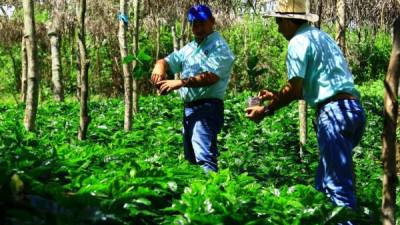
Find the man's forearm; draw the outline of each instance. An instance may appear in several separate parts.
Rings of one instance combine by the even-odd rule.
[[[217,82],[220,78],[216,75],[212,73],[208,72],[204,72],[193,77],[191,77],[182,80],[184,88],[185,87],[198,87],[209,86]]]
[[[295,100],[302,99],[302,89],[303,83],[302,79],[295,79],[297,80],[292,80],[283,87],[280,91],[276,93],[268,106],[269,109],[275,111],[287,105],[293,101]]]
[[[287,105],[292,101],[294,100],[290,94],[290,89],[286,84],[286,86],[276,93],[273,98],[270,102],[268,106],[269,109],[275,111]]]

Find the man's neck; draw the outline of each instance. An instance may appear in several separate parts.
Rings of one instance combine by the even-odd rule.
[[[213,33],[214,33],[214,30],[213,30],[210,32],[202,38],[200,39],[195,38],[196,43],[198,44],[202,43],[206,38],[207,40],[207,37]]]

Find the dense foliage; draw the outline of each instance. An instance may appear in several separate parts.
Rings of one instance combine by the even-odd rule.
[[[277,25],[273,20],[261,18],[257,16],[246,16],[222,27],[221,20],[218,24],[218,29],[226,39],[236,57],[230,89],[234,91],[250,90],[256,90],[260,87],[268,87],[276,89],[284,83],[286,78],[286,70],[285,61],[287,42],[277,29]],[[373,30],[368,27],[354,29],[348,29],[347,35],[347,58],[357,83],[367,82],[371,80],[382,79],[386,72],[392,43],[390,32],[383,30]],[[88,34],[87,40],[88,53],[91,60],[89,74],[90,89],[92,94],[111,96],[123,95],[123,81],[117,36],[109,35],[102,38]],[[20,41],[16,41],[12,46],[4,46],[0,42],[0,92],[10,95],[18,92],[21,72],[21,52]],[[77,67],[76,63],[77,51],[75,40],[75,32],[72,28],[63,35],[61,47],[62,64],[66,94],[74,94],[76,90],[76,81]],[[155,61],[156,44],[154,31],[142,30],[140,34],[139,43],[140,49],[147,54],[152,56],[152,60],[140,66],[142,73],[139,78],[139,89],[142,94],[147,94],[152,92],[148,79]],[[47,36],[42,34],[38,39],[39,59],[40,64],[39,71],[41,78],[41,96],[43,100],[52,98],[50,43]],[[160,31],[160,57],[163,57],[173,51],[172,38],[170,26],[162,25]],[[44,23],[48,18],[48,12],[37,13],[37,23]],[[321,28],[333,37],[335,36],[334,26],[327,24]],[[130,31],[127,38],[132,39]],[[178,26],[178,35],[182,27]]]
[[[123,133],[123,102],[119,99],[93,99],[90,103],[92,122],[89,127],[88,140],[81,142],[76,139],[78,120],[79,104],[72,99],[65,103],[45,102],[39,106],[36,134],[25,132],[22,125],[23,105],[16,106],[10,103],[0,103],[0,224],[211,224],[334,224],[345,218],[352,218],[364,224],[379,224],[381,196],[381,176],[382,172],[380,160],[382,121],[383,88],[380,81],[360,87],[363,93],[363,103],[367,111],[368,121],[365,135],[360,146],[354,150],[355,169],[359,207],[356,212],[334,207],[327,201],[326,197],[313,189],[313,179],[318,160],[318,153],[315,136],[312,130],[311,119],[314,112],[310,109],[309,136],[304,158],[300,159],[298,153],[297,103],[281,110],[273,117],[267,118],[258,125],[244,118],[244,104],[249,92],[227,96],[225,107],[225,126],[219,138],[220,158],[220,172],[206,176],[198,166],[189,165],[183,157],[180,120],[182,116],[181,102],[176,96],[144,97],[140,99],[140,112],[134,117],[133,132]]]

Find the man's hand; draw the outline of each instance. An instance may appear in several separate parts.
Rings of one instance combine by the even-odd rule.
[[[167,77],[166,73],[168,66],[167,62],[163,59],[161,59],[157,61],[152,72],[151,79],[152,83],[158,87],[156,88],[159,88],[158,83],[159,82],[166,79]]]
[[[275,96],[275,92],[274,92],[267,90],[261,90],[258,94],[258,96],[257,97],[262,101],[268,100],[272,100]]]
[[[182,80],[160,80],[162,81],[158,81],[156,84],[159,88],[160,94],[167,94],[174,90],[178,89],[182,87],[183,87],[184,83]]]
[[[159,87],[158,83],[161,81],[166,79],[166,74],[162,74],[160,73],[154,72],[154,69],[153,72],[151,76],[151,80],[153,84],[157,86],[158,89]]]
[[[264,117],[264,110],[265,112],[264,106],[254,106],[246,108],[246,117],[256,122],[260,122]]]

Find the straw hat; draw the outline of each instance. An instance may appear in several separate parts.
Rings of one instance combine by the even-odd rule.
[[[263,15],[263,17],[277,17],[284,18],[301,19],[306,20],[312,22],[316,22],[319,20],[319,16],[315,14],[310,13],[308,7],[307,0],[277,0],[277,3],[275,12],[268,12]]]

